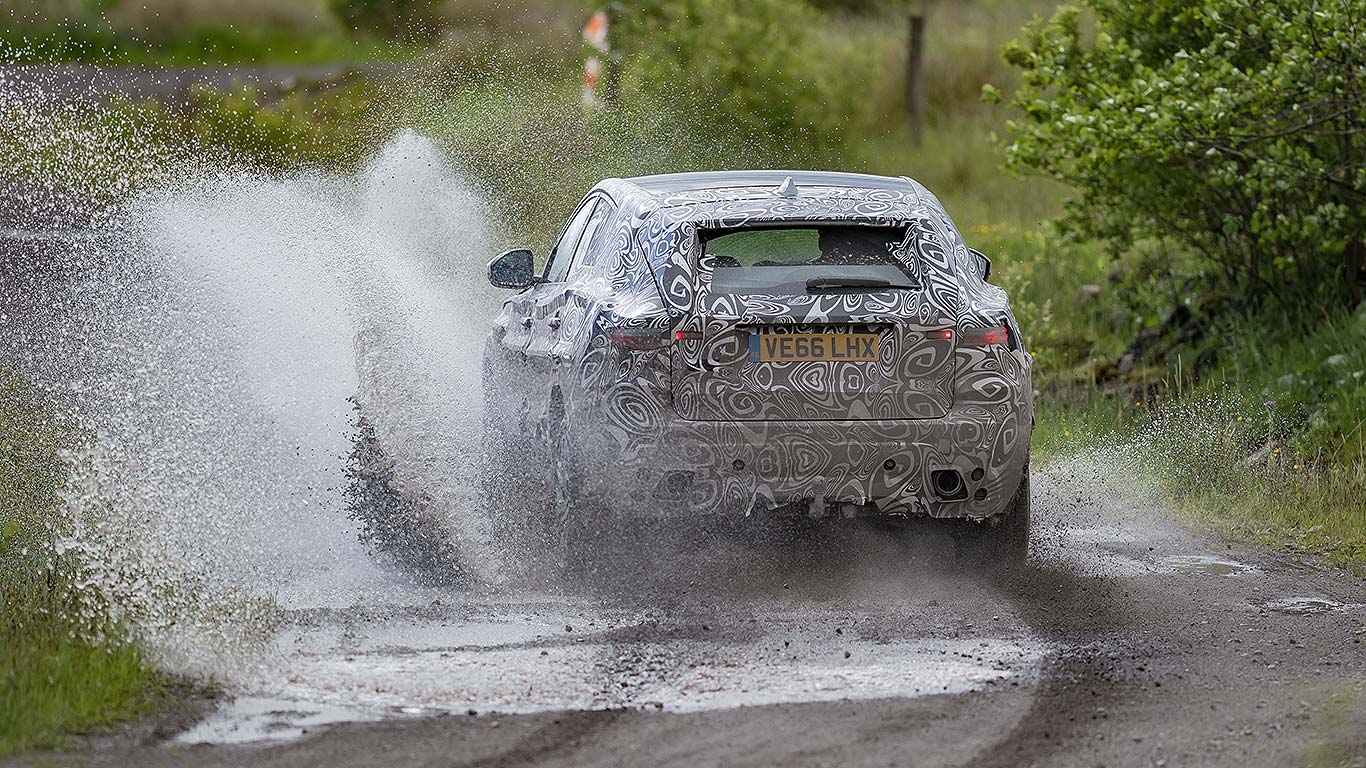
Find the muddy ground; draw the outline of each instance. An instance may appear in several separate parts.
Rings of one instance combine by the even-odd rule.
[[[989,576],[964,569],[932,542],[912,546],[875,530],[826,529],[795,545],[764,547],[719,538],[659,564],[653,578],[571,592],[409,591],[403,602],[295,609],[276,646],[272,680],[237,689],[208,717],[175,736],[146,731],[90,749],[22,757],[16,764],[112,766],[231,765],[793,765],[1366,766],[1366,585],[1361,578],[1217,539],[1141,505],[1092,498],[1057,468],[1036,482],[1034,561],[1023,574]]]

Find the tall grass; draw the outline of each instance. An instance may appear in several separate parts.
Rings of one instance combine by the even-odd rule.
[[[233,0],[124,0],[107,4],[85,0],[0,0],[0,39],[10,45],[4,59],[36,63],[73,60],[99,64],[155,64],[206,65],[220,63],[264,64],[275,63],[304,64],[342,61],[403,59],[417,55],[415,47],[348,33],[331,14],[324,0]]]
[[[1303,453],[1282,442],[1276,405],[1247,409],[1240,391],[1227,396],[1192,397],[1158,413],[1130,439],[1127,446],[1155,490],[1179,509],[1199,521],[1277,546],[1321,557],[1366,573],[1366,455],[1330,462],[1321,455]]]
[[[59,746],[68,734],[92,731],[120,720],[155,712],[165,706],[160,679],[136,646],[123,640],[118,628],[102,623],[84,602],[74,584],[71,569],[55,545],[60,532],[55,529],[57,494],[64,475],[57,453],[67,438],[63,428],[51,420],[40,399],[29,389],[0,375],[0,649],[0,756],[36,748]]]
[[[1316,332],[1277,339],[1255,334],[1230,337],[1221,366],[1194,383],[1175,376],[1157,386],[1124,387],[1109,392],[1087,387],[1038,400],[1033,449],[1040,463],[1080,457],[1114,465],[1116,475],[1203,524],[1366,572],[1366,442],[1361,434],[1366,413],[1366,388],[1359,384],[1366,372],[1366,306],[1355,313],[1328,318]]]

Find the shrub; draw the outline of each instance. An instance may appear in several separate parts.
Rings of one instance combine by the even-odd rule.
[[[1261,2],[1257,0],[1088,0],[1093,31],[1082,8],[1064,5],[1051,19],[1034,21],[1005,51],[1006,61],[1022,71],[1022,82],[1012,101],[1024,116],[1008,124],[1007,163],[1016,170],[1040,172],[1076,187],[1063,224],[1074,233],[1105,238],[1121,248],[1140,238],[1167,240],[1203,258],[1207,278],[1258,302],[1270,300],[1289,315],[1305,320],[1352,308],[1362,297],[1361,275],[1366,245],[1366,82],[1359,74],[1366,65],[1366,0]],[[988,86],[982,96],[996,99],[998,92]]]
[[[773,0],[648,0],[619,15],[618,45],[624,50],[621,79],[621,99],[640,105],[655,105],[693,123],[695,132],[743,137],[766,147],[782,147],[794,160],[810,162],[843,143],[849,116],[859,112],[859,92],[848,84],[869,81],[875,61],[869,53],[847,45],[836,49],[818,44],[811,33],[825,18],[804,3]]]
[[[363,30],[391,39],[416,40],[431,40],[440,30],[438,0],[329,0],[330,7],[336,16],[354,30]]]
[[[300,92],[292,92],[273,104],[265,104],[260,96],[248,87],[225,93],[197,87],[193,92],[191,108],[182,116],[167,116],[171,131],[183,131],[187,147],[229,163],[264,169],[291,169],[303,166],[344,167],[357,164],[370,147],[370,139],[363,131],[383,122],[379,117],[368,113],[369,94],[364,85],[353,85],[310,100]]]

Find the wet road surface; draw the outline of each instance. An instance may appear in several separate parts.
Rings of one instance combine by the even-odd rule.
[[[172,738],[66,755],[84,765],[842,765],[1363,765],[1366,751],[1366,584],[1342,571],[1313,567],[1199,533],[1142,505],[1088,498],[1059,467],[1036,481],[1034,560],[1025,573],[991,576],[968,572],[944,557],[873,531],[822,533],[795,549],[760,550],[722,540],[680,561],[661,562],[654,579],[568,594],[409,590],[401,603],[291,609],[256,682],[239,686],[210,716]]]

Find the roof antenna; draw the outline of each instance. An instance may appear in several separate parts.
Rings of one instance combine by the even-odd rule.
[[[787,176],[777,189],[774,192],[775,195],[788,198],[794,198],[798,196],[799,192],[796,184],[791,176]]]

